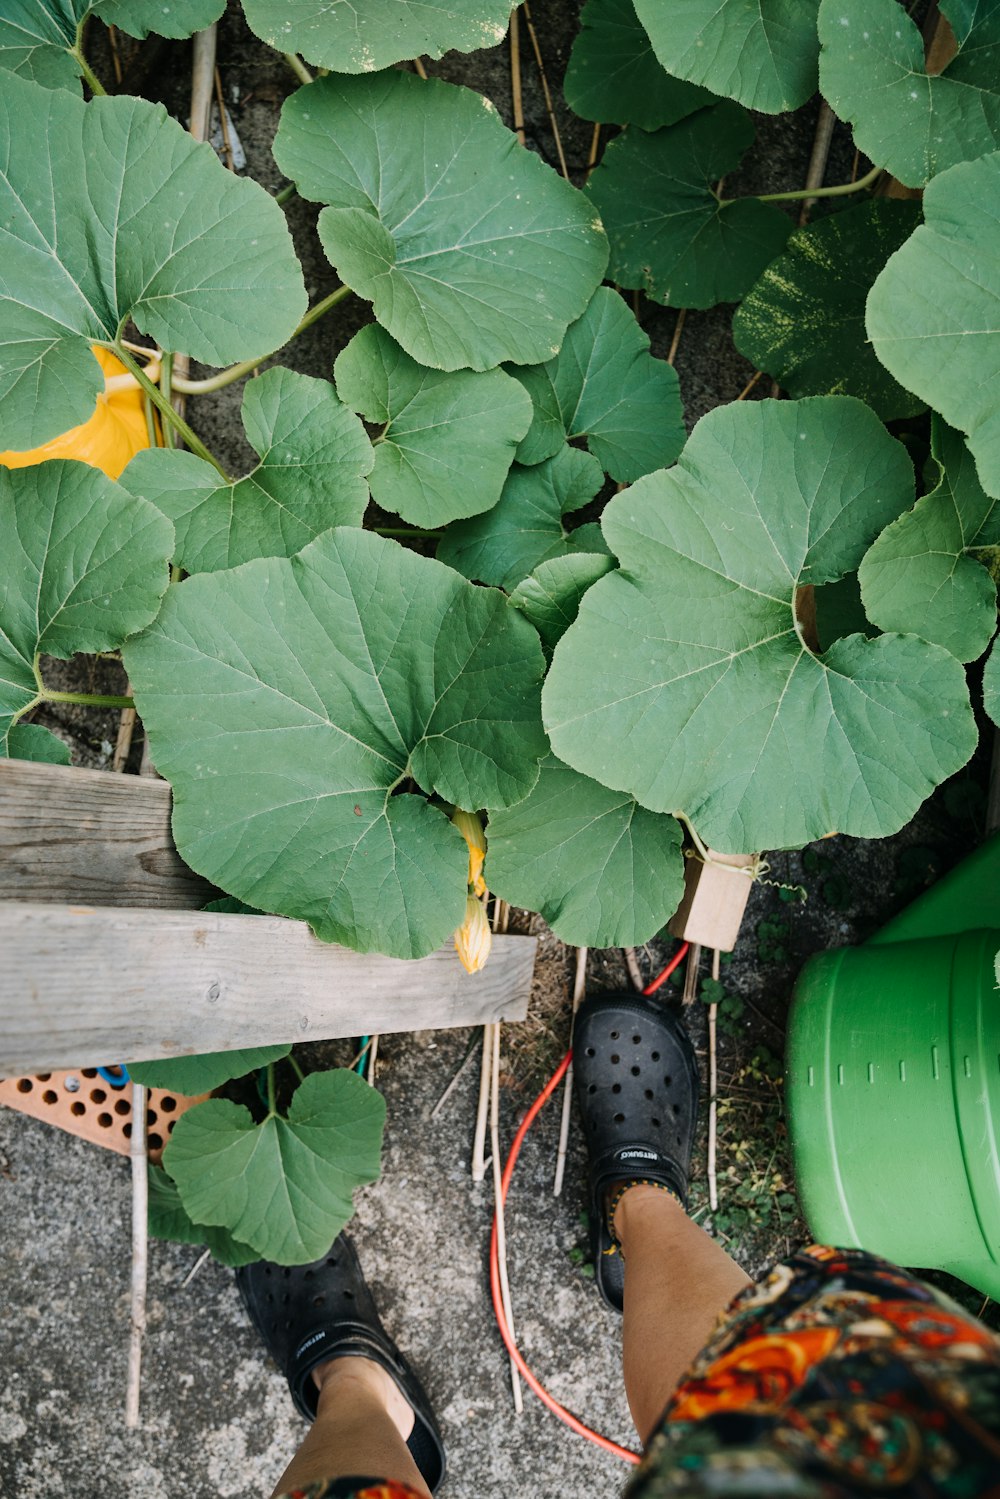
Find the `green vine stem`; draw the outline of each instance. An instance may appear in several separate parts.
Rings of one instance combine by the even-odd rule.
[[[274,1117],[277,1113],[275,1071],[274,1063],[270,1063],[267,1067],[267,1086],[269,1117]]]
[[[312,75],[300,57],[296,53],[286,52],[281,54],[290,69],[303,84],[311,84],[314,80]]]
[[[174,375],[173,388],[186,395],[197,395],[210,393],[224,388],[254,371],[267,360],[273,357],[273,352],[250,360],[243,361],[221,371],[217,375],[201,380],[191,380]],[[292,334],[289,342],[303,332],[335,306],[352,294],[351,287],[341,286],[308,310]]]
[[[292,1053],[289,1054],[287,1059],[296,1073],[300,1083],[305,1080],[305,1073]]]
[[[134,377],[161,414],[183,439],[190,450],[213,466],[227,484],[232,481],[215,457],[174,408],[171,402],[149,378],[141,366],[123,346],[119,340],[111,345],[113,351]]]
[[[828,187],[806,188],[798,190],[768,194],[755,195],[760,202],[782,202],[818,198],[828,198],[849,195],[873,186],[885,169],[876,165],[864,176],[852,182]],[[720,206],[724,207],[737,199],[719,199]]]
[[[129,696],[63,692],[50,689],[43,685],[37,701],[59,702],[86,706],[122,709],[135,707],[134,699]]]
[[[85,80],[93,95],[98,96],[106,95],[105,89],[88,64],[83,49],[83,39],[87,16],[78,23],[74,45],[70,50]]]
[[[440,530],[424,530],[416,528],[398,527],[373,527],[372,530],[379,535],[389,537],[402,537],[414,539],[439,540],[442,534]]]
[[[289,182],[274,194],[274,200],[279,206],[283,206],[295,196],[297,190],[294,182]]]

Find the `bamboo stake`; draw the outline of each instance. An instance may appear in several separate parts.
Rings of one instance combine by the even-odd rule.
[[[697,982],[702,950],[700,944],[692,942],[689,951],[682,997],[682,1001],[685,1007],[693,1003],[697,995]]]
[[[146,1140],[146,1089],[142,1084],[132,1083],[132,1130],[130,1140],[130,1154],[132,1181],[132,1253],[130,1331],[125,1412],[125,1426],[133,1430],[139,1423],[139,1414],[142,1344],[146,1323],[146,1298],[148,1255],[148,1170]]]
[[[479,1091],[471,1166],[472,1180],[480,1183],[486,1175],[485,1144],[490,1098],[491,1063],[494,1025],[489,1023],[483,1027],[483,1037]]]
[[[645,986],[634,947],[622,949],[627,969],[633,986],[637,991],[641,992]]]
[[[519,26],[519,11],[515,8],[512,13],[510,22],[509,35],[511,66],[511,88],[513,125],[519,141],[522,147],[526,145],[526,137],[524,125]]]
[[[713,1213],[718,1209],[718,1200],[716,1166],[717,1140],[717,1052],[716,1043],[717,1003],[713,1002],[709,1009],[709,1071],[710,1093],[708,1139],[708,1162],[707,1167],[710,1207]],[[715,948],[712,955],[711,977],[717,981],[719,977],[720,965],[720,952]]]
[[[682,308],[678,313],[667,358],[667,363],[673,366],[679,346],[687,315],[687,308]]]
[[[522,7],[538,70],[550,125],[560,164],[560,169],[565,179],[569,182],[570,178],[561,138],[555,114],[550,90],[538,40],[531,16],[530,7],[526,0]]]
[[[573,1065],[571,1061],[567,1069],[563,1084],[563,1098],[553,1195],[558,1198],[562,1191],[568,1142],[572,1096]],[[577,947],[572,1006],[572,1014],[570,1032],[570,1047],[573,1039],[573,1024],[585,990],[588,947]]]
[[[504,1205],[502,1191],[502,1170],[499,1137],[499,1080],[500,1026],[496,1023],[493,1027],[491,1069],[492,1081],[490,1114],[495,1210],[497,1227],[498,1264],[502,1306],[511,1338],[515,1340],[515,1335],[506,1256],[506,1238]],[[523,1400],[520,1377],[513,1359],[509,1356],[512,1390],[515,1410],[519,1415],[523,1410]]]
[[[808,189],[821,187],[826,170],[836,118],[825,100],[821,100],[818,115],[814,142],[804,185]],[[807,225],[812,207],[817,199],[809,197],[804,200],[801,207],[798,221],[800,226]]]
[[[379,1038],[379,1034],[373,1034],[370,1038],[368,1053],[368,1075],[367,1080],[370,1086],[374,1087],[376,1082],[376,1065],[378,1053]]]

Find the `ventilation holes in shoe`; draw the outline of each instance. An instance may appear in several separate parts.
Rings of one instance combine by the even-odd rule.
[[[667,1074],[664,1078],[664,1085],[669,1088],[672,1084],[672,1075]]]
[[[597,1089],[596,1084],[590,1084],[588,1087],[588,1094],[592,1095],[596,1093]]]
[[[652,1089],[648,1088],[644,1090],[644,1097],[649,1101],[653,1101],[654,1094]]]
[[[630,1070],[632,1076],[636,1077],[640,1076],[640,1072],[641,1070],[639,1066],[633,1065]]]
[[[620,1062],[620,1058],[619,1054],[615,1053],[610,1055],[610,1062],[616,1065]]]
[[[632,1039],[633,1043],[637,1045],[641,1043],[641,1035],[635,1034]]]
[[[651,1120],[651,1124],[653,1128],[659,1128],[661,1124],[660,1118],[652,1117]]]
[[[672,1107],[672,1111],[675,1116],[679,1116],[681,1111],[679,1104],[674,1104],[670,1106]]]
[[[318,1308],[323,1306],[325,1303],[325,1294],[319,1294],[313,1298],[313,1305]]]
[[[617,1029],[610,1032],[610,1040],[616,1041],[619,1039],[620,1033]]]
[[[614,1121],[617,1125],[625,1122],[625,1115],[622,1113],[616,1113],[614,1116]]]
[[[611,1090],[613,1094],[617,1095],[621,1093],[622,1089],[622,1085],[617,1083],[613,1085]]]
[[[586,1056],[590,1057],[594,1057],[596,1053],[594,1047],[587,1047],[585,1052]]]
[[[659,1051],[655,1050],[650,1053],[652,1062],[658,1062],[660,1059],[660,1055]]]

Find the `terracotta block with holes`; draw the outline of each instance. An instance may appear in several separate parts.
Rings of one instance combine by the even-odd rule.
[[[87,1140],[125,1155],[129,1153],[132,1128],[132,1084],[115,1090],[92,1067],[27,1075],[0,1080],[0,1104],[40,1119]],[[158,1089],[147,1091],[147,1146],[150,1159],[158,1164],[175,1122],[186,1111],[209,1096],[189,1097]]]

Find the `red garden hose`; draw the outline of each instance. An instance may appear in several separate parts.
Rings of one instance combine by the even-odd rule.
[[[578,1435],[631,1464],[640,1462],[639,1455],[590,1428],[558,1402],[542,1385],[527,1365],[515,1342],[505,1317],[500,1288],[497,1220],[494,1214],[490,1248],[490,1287],[495,1316],[502,1339],[513,1362],[529,1387],[548,1409]],[[501,1184],[501,1200],[505,1205],[510,1184],[522,1144],[532,1123],[565,1076],[572,1059],[571,1049],[565,1055],[556,1070],[527,1112],[516,1133],[502,1173]],[[685,941],[664,968],[642,992],[647,995],[652,994],[669,976],[684,958],[689,946]]]

